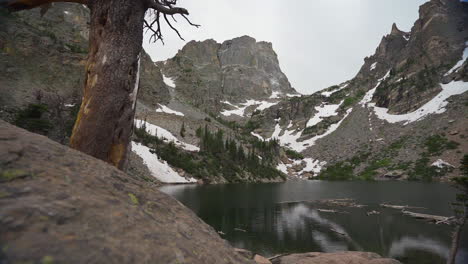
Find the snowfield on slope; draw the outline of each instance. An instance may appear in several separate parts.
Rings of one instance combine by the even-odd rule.
[[[250,99],[251,100],[246,100],[248,101],[239,105],[241,106],[237,106],[227,101],[222,101],[222,103],[229,105],[236,109],[232,110],[224,110],[220,113],[225,116],[237,115],[243,117],[245,116],[245,111],[248,107],[253,106],[257,106],[254,111],[258,110],[261,111],[266,109],[274,105],[278,104],[278,102],[258,101]]]
[[[303,158],[305,159],[295,160],[290,160],[291,163],[287,164],[281,162],[277,165],[276,169],[286,174],[288,174],[288,169],[293,167],[299,164],[305,163],[305,168],[295,174],[298,178],[303,178],[304,173],[312,173],[314,177],[318,176],[318,175],[326,164],[328,163],[324,161],[315,160],[312,158]]]
[[[175,88],[176,87],[175,83],[173,79],[168,77],[163,74],[162,77],[163,75],[163,82],[168,86],[172,88]]]
[[[315,109],[317,112],[307,123],[306,127],[311,127],[316,125],[322,121],[324,117],[329,117],[338,115],[338,112],[336,112],[342,104],[344,100],[340,102],[341,103],[335,105],[333,104],[327,105],[329,104],[323,104],[319,106],[315,107]]]
[[[298,141],[302,135],[304,130],[297,131],[288,129],[292,126],[292,123],[289,124],[287,128],[283,130],[278,122],[275,127],[275,129],[272,135],[268,140],[275,138],[279,141],[280,145],[288,147],[298,152],[301,152],[315,144],[317,140],[329,135],[338,129],[341,124],[347,117],[352,111],[352,108],[347,110],[347,111],[344,117],[337,123],[330,125],[326,132],[322,134],[303,141]]]
[[[466,42],[465,43],[465,48],[462,57],[462,59],[458,61],[452,69],[448,71],[445,75],[446,76],[458,71],[466,60],[468,59],[468,41]]]
[[[135,119],[135,124],[137,128],[141,128],[144,124],[146,127],[146,131],[150,134],[164,140],[164,141],[169,142],[174,142],[175,145],[180,147],[188,151],[196,152],[200,151],[200,148],[196,146],[183,142],[177,139],[172,133],[167,130],[163,128],[144,121],[144,120]]]
[[[194,178],[186,179],[182,177],[169,166],[166,161],[160,159],[156,154],[152,153],[149,148],[145,146],[140,143],[132,142],[132,151],[142,158],[144,163],[148,168],[153,176],[160,181],[166,183],[194,183],[198,181]]]
[[[156,110],[156,112],[171,114],[180,116],[184,116],[185,115],[181,112],[176,111],[171,109],[168,107],[164,105],[159,104],[159,106]]]
[[[406,125],[416,121],[421,120],[429,115],[434,114],[440,114],[446,112],[446,107],[448,103],[447,99],[452,96],[462,94],[468,91],[468,83],[461,81],[454,81],[447,84],[441,84],[442,90],[439,94],[418,109],[412,112],[404,114],[399,115],[395,114],[389,114],[387,108],[377,107],[375,103],[370,103],[377,87],[369,91],[361,102],[361,105],[366,106],[374,110],[374,112],[378,118],[386,121],[390,123],[397,123],[404,122],[403,125]]]
[[[350,84],[347,83],[345,84],[344,84],[339,87],[338,88],[331,91],[326,91],[321,93],[321,95],[325,96],[326,97],[330,97],[331,95],[344,89]]]

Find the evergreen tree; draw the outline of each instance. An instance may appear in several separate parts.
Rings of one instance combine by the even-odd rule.
[[[183,121],[183,123],[180,130],[180,136],[183,138],[185,138],[185,134],[186,130],[185,128],[185,124]]]

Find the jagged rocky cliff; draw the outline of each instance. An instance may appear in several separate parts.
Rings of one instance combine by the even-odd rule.
[[[221,44],[211,40],[206,40],[202,42],[191,41],[172,58],[159,64],[165,74],[174,81],[176,92],[183,101],[205,111],[217,114],[227,109],[224,116],[230,116],[245,117],[244,109],[251,112],[256,109],[262,110],[275,102],[279,98],[283,98],[297,93],[291,86],[287,78],[280,68],[277,56],[272,47],[272,43],[264,42],[258,42],[249,36],[245,36],[226,41]]]
[[[301,171],[306,164],[317,176],[321,170],[323,177],[347,179],[356,175],[362,178],[400,178],[429,179],[434,176],[453,175],[462,156],[468,149],[465,137],[467,133],[466,105],[468,85],[467,80],[468,6],[457,1],[433,0],[420,7],[420,16],[410,32],[403,32],[394,24],[389,35],[383,38],[374,55],[365,58],[364,64],[355,78],[339,85],[328,88],[309,96],[287,100],[266,110],[252,119],[261,126],[253,133],[259,134],[266,139],[276,137],[280,139],[281,144],[301,152],[310,159],[303,161],[284,160],[280,167],[291,174]]]

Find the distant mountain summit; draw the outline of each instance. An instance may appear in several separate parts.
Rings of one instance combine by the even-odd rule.
[[[298,94],[289,82],[287,78],[280,68],[277,55],[273,49],[272,44],[267,42],[257,42],[254,38],[247,36],[231,39],[220,44],[213,40],[206,40],[201,42],[191,41],[186,45],[172,58],[164,62],[158,63],[165,75],[174,81],[176,94],[185,101],[192,105],[213,113],[218,113],[225,109],[235,109],[251,100],[257,101],[259,105],[266,101],[271,103],[272,99],[276,99]]]

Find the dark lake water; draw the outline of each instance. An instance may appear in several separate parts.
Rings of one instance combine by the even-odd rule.
[[[289,181],[285,183],[217,185],[170,185],[161,187],[162,191],[173,196],[191,209],[207,223],[220,232],[222,237],[227,240],[235,247],[247,249],[266,256],[292,252],[307,252],[314,251],[329,252],[349,250],[370,251],[388,257],[396,258],[406,264],[432,264],[445,263],[450,248],[452,228],[446,225],[436,225],[402,215],[400,210],[381,208],[379,203],[387,203],[420,207],[425,209],[408,209],[412,211],[447,216],[453,215],[449,205],[454,199],[456,191],[447,184],[435,183],[395,182],[336,182],[314,181]],[[333,207],[312,202],[321,199],[338,199],[351,197],[355,202],[366,206],[361,208]],[[463,232],[462,247],[459,251],[457,264],[468,264],[468,232]],[[341,213],[330,213],[318,209],[335,209]],[[375,210],[381,213],[367,216],[367,212]]]

